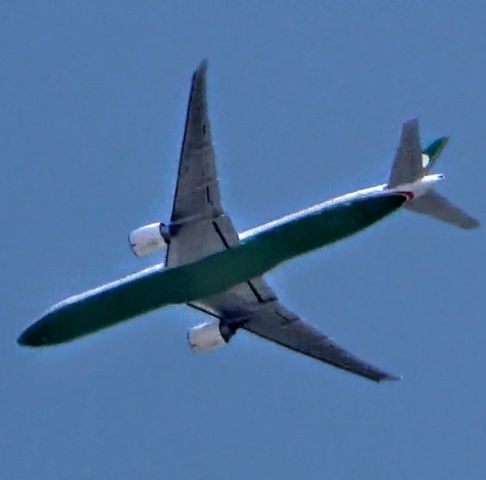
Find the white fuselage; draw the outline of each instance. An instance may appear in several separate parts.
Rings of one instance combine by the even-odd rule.
[[[337,198],[336,199],[342,200],[354,198],[362,196],[367,196],[371,194],[388,190],[392,192],[397,192],[406,194],[408,198],[408,202],[423,195],[433,188],[435,184],[444,179],[444,174],[431,174],[418,179],[414,182],[403,184],[393,188],[389,188],[387,184],[383,184],[356,191]]]

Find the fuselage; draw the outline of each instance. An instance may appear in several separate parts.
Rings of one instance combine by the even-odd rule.
[[[389,190],[386,185],[376,186],[338,197],[250,230],[240,235],[240,244],[235,247],[216,253],[195,262],[174,268],[165,269],[160,265],[146,269],[121,279],[67,299],[55,305],[21,335],[18,343],[34,346],[62,343],[169,304],[187,303],[219,293],[249,279],[260,276],[287,260],[322,247],[359,232],[400,208],[404,203],[423,193],[443,177],[436,175],[430,175],[412,184]]]
[[[435,184],[444,178],[442,174],[432,174],[424,177],[415,182],[402,185],[396,188],[390,189],[387,184],[382,184],[352,192],[299,211],[246,231],[239,235],[240,241],[244,243],[260,236],[272,230],[278,231],[282,226],[289,225],[297,225],[301,229],[306,224],[305,220],[307,217],[312,218],[317,215],[325,219],[325,214],[334,206],[341,206],[363,199],[372,198],[377,195],[384,194],[400,194],[405,196],[407,202],[422,195],[432,188]],[[323,243],[318,246],[324,246],[329,242],[325,242],[327,237],[319,236],[317,230],[311,233],[318,236],[318,241]],[[305,251],[291,255],[291,257],[305,253]]]

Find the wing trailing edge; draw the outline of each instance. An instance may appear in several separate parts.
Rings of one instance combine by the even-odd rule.
[[[317,329],[301,319],[296,315],[276,302],[266,308],[255,313],[251,319],[244,324],[242,328],[256,335],[285,347],[333,366],[376,382],[393,381],[401,380],[402,377],[388,373],[360,359],[341,347]]]

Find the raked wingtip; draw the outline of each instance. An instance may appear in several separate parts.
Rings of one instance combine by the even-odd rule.
[[[399,381],[403,380],[403,376],[401,375],[387,375],[387,376],[381,379],[380,378],[380,383],[382,382]]]

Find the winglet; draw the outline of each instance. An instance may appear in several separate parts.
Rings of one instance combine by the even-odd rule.
[[[404,378],[400,375],[396,376],[394,375],[388,374],[376,381],[379,383],[391,381],[400,381]]]
[[[207,70],[208,66],[208,61],[207,59],[203,59],[200,63],[195,72],[195,75],[200,76],[205,74]]]

